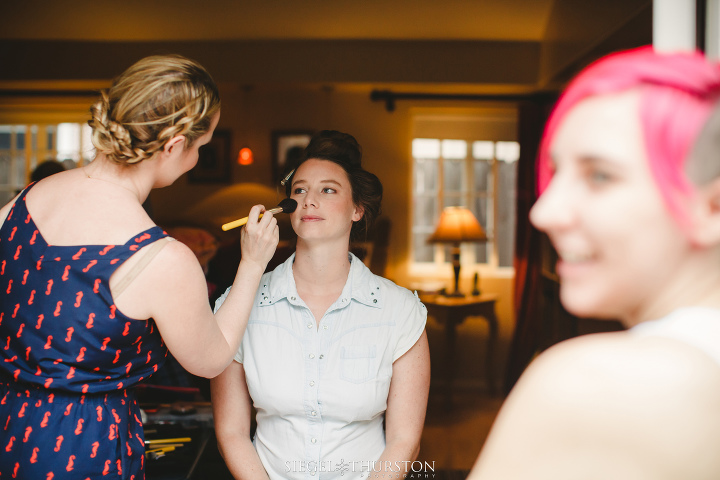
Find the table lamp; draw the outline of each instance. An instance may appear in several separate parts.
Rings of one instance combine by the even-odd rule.
[[[452,244],[451,252],[452,256],[452,262],[454,273],[454,292],[447,296],[460,297],[464,296],[459,290],[460,262],[460,243],[465,242],[482,242],[487,241],[487,237],[482,227],[471,211],[467,207],[452,206],[444,208],[434,232],[428,239],[428,243],[447,243]]]

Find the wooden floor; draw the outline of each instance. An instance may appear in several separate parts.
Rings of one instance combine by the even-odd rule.
[[[434,475],[420,478],[432,478],[436,480],[464,480],[476,459],[502,402],[501,398],[493,398],[484,393],[457,392],[453,398],[453,407],[450,411],[445,408],[444,395],[439,391],[430,395],[426,420],[421,443],[421,451],[418,459],[431,467],[425,471]],[[233,480],[219,454],[214,436],[210,440],[191,478],[195,480]],[[179,463],[170,458],[147,462],[147,480],[177,480],[184,479],[187,472],[187,462]]]
[[[483,393],[456,393],[453,398],[453,408],[449,411],[445,408],[444,397],[438,393],[431,393],[425,425],[421,442],[420,460],[427,462],[435,462],[436,470],[469,472],[475,462],[500,407],[502,403],[502,398],[489,396]]]

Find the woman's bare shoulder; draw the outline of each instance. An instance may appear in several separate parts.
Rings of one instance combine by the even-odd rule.
[[[640,337],[627,332],[610,333],[586,335],[557,344],[544,352],[528,368],[527,375],[540,378],[545,382],[549,381],[556,385],[566,381],[573,381],[573,385],[606,382],[630,388],[660,388],[664,385],[693,387],[707,386],[716,384],[720,388],[720,365],[702,351],[681,341],[659,337]],[[577,393],[582,395],[583,389]]]
[[[135,235],[155,225],[132,191],[103,181],[89,181],[82,171],[76,169],[59,173],[39,181],[27,194],[26,199],[28,210],[48,243],[59,245],[104,244],[122,244]]]
[[[709,461],[706,457],[715,457],[711,451],[720,447],[720,413],[717,408],[720,397],[720,365],[691,346],[669,339],[636,337],[626,332],[590,335],[557,344],[540,355],[528,368],[503,406],[486,445],[483,461],[490,469],[503,468],[503,459],[510,457],[512,452],[527,459],[527,468],[542,466],[554,472],[568,472],[572,465],[562,459],[583,460],[575,467],[608,472],[606,478],[641,478],[629,473],[653,469],[656,478],[697,478],[692,475],[676,477],[663,475],[692,463],[699,471],[717,471],[720,461]],[[578,478],[558,474],[555,478]]]

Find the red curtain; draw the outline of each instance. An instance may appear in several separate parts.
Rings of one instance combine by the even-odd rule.
[[[518,120],[518,137],[521,148],[518,168],[516,213],[517,219],[514,266],[515,270],[514,307],[516,319],[516,325],[510,349],[504,385],[505,394],[510,391],[539,348],[544,323],[540,313],[541,281],[541,262],[540,233],[529,223],[529,212],[537,197],[535,168],[537,153],[544,125],[554,100],[543,98],[536,101],[527,101],[519,105]]]

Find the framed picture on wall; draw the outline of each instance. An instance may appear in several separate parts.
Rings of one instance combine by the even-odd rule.
[[[199,158],[196,166],[188,172],[188,177],[189,183],[199,184],[202,183],[231,183],[231,130],[215,130],[210,142],[199,149]]]
[[[273,180],[277,186],[282,179],[294,166],[303,150],[308,144],[313,134],[310,130],[285,130],[281,131],[273,131],[271,136],[272,140],[272,158]]]

